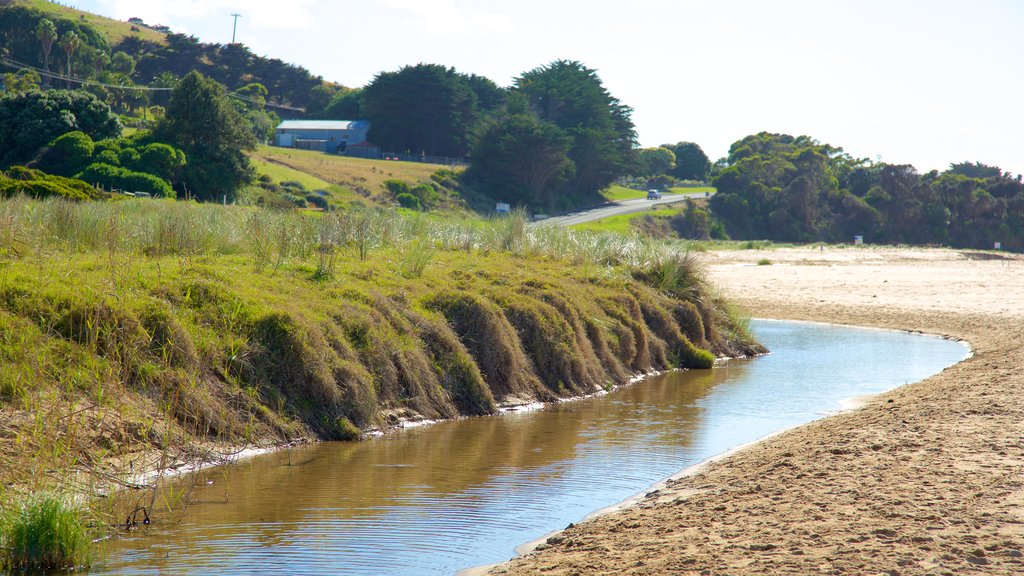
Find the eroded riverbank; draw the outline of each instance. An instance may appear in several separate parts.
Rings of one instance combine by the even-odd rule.
[[[922,331],[965,339],[973,345],[975,356],[925,381],[881,395],[860,409],[796,428],[705,467],[700,474],[669,483],[666,489],[626,510],[576,525],[542,550],[492,570],[492,574],[809,574],[936,574],[975,571],[1004,574],[1024,570],[1024,483],[1020,471],[1024,461],[1024,353],[1024,260],[942,250],[851,249],[724,252],[710,255],[712,278],[756,315]],[[754,266],[763,258],[775,263],[771,266]]]
[[[731,362],[714,370],[668,373],[603,396],[552,405],[538,411],[439,423],[357,444],[324,444],[264,457],[224,470],[210,470],[194,480],[187,510],[111,544],[109,562],[98,573],[121,574],[156,565],[165,573],[207,572],[305,574],[336,572],[348,574],[447,575],[462,567],[507,557],[521,540],[577,521],[591,511],[619,501],[684,467],[779,428],[810,420],[837,409],[842,398],[898,387],[904,379],[918,379],[962,358],[967,350],[958,343],[898,333],[795,323],[757,322],[754,331],[778,352],[761,358]],[[878,366],[874,375],[855,368],[878,356],[899,364],[900,379]],[[824,356],[835,358],[833,362],[814,362]]]

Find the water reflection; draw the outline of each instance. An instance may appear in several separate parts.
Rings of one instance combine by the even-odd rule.
[[[922,378],[964,357],[964,348],[944,341],[902,334],[787,323],[757,323],[758,334],[776,353],[707,372],[674,373],[598,398],[557,405],[541,411],[442,423],[363,443],[314,446],[271,455],[200,475],[188,509],[172,522],[164,514],[159,522],[110,544],[109,561],[97,574],[273,573],[414,574],[450,574],[463,567],[506,559],[517,544],[579,519],[592,510],[617,502],[686,466],[777,429],[815,418],[842,398],[879,391]],[[881,365],[880,371],[869,368],[869,359]]]

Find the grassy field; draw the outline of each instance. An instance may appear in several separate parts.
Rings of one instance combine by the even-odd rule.
[[[17,0],[18,3],[34,8],[46,14],[51,14],[55,16],[88,24],[106,36],[111,46],[115,46],[126,37],[136,37],[145,40],[162,44],[166,42],[166,34],[141,26],[135,26],[127,22],[119,21],[44,0]],[[139,30],[132,30],[133,26]]]
[[[585,223],[575,225],[572,228],[577,230],[595,232],[620,234],[624,235],[629,234],[634,232],[631,222],[636,219],[641,218],[647,215],[670,217],[681,212],[683,208],[679,208],[672,206],[663,206],[656,209],[615,216]]]
[[[365,198],[346,187],[330,183],[310,174],[254,156],[250,158],[259,176],[268,176],[276,185],[285,182],[297,182],[310,191],[322,190],[327,192],[331,204],[338,206],[348,206],[354,203],[363,203]],[[264,196],[272,193],[265,191]]]
[[[646,198],[647,194],[647,191],[636,190],[618,185],[613,185],[603,191],[602,194],[608,201],[618,201],[642,198]]]
[[[432,174],[447,167],[443,165],[353,158],[326,154],[319,152],[261,146],[252,154],[255,158],[307,174],[329,183],[345,187],[362,196],[370,198],[380,198],[385,192],[384,181],[391,179],[403,180],[412,185],[429,181]]]
[[[713,187],[708,186],[704,187],[675,187],[670,189],[669,193],[676,194],[711,193],[709,194],[714,194],[717,190]]]

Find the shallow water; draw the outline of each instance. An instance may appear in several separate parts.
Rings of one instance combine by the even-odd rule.
[[[960,343],[904,333],[789,322],[755,321],[752,329],[774,353],[757,359],[736,361],[711,371],[678,372],[649,379],[606,396],[561,404],[537,411],[443,423],[405,431],[369,442],[328,444],[275,453],[198,475],[185,512],[157,513],[158,522],[109,543],[106,560],[93,574],[259,574],[449,575],[461,569],[509,559],[517,545],[584,518],[590,512],[614,504],[687,467],[739,445],[841,409],[844,400],[919,381],[966,357],[968,350]],[[158,501],[172,501],[179,493],[159,497]]]

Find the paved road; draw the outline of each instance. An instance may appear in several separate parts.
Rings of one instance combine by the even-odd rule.
[[[549,218],[539,222],[565,226],[570,226],[613,216],[650,210],[652,207],[677,203],[689,198],[705,198],[705,192],[694,192],[692,193],[664,195],[658,200],[637,199],[621,201],[591,209],[571,213]]]

